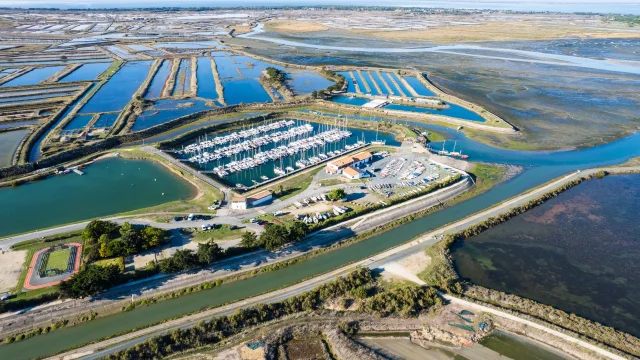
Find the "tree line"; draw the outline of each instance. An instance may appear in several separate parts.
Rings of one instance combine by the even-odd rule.
[[[287,244],[298,242],[308,234],[310,228],[303,222],[296,221],[287,226],[278,224],[273,224],[268,226],[263,233],[258,236],[252,232],[247,232],[243,233],[240,244],[243,247],[248,249],[255,248],[262,248],[271,251],[278,249]]]

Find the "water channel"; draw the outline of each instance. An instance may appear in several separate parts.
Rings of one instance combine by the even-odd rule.
[[[169,300],[53,332],[16,343],[0,346],[0,358],[26,359],[50,354],[116,333],[143,326],[211,306],[216,306],[285,286],[367,257],[406,242],[419,235],[465,217],[564,174],[580,169],[621,163],[633,157],[640,156],[640,134],[635,134],[609,144],[577,151],[551,152],[527,152],[494,148],[466,138],[464,134],[450,129],[432,125],[417,124],[446,134],[457,141],[458,146],[462,146],[472,160],[523,165],[526,169],[522,174],[480,195],[456,205],[439,211],[353,245],[274,271],[252,278],[227,284],[211,289]],[[451,148],[454,141],[448,141]]]

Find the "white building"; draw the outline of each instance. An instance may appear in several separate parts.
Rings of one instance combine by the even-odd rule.
[[[349,166],[345,168],[344,168],[342,172],[343,176],[351,180],[359,179],[365,177],[365,173],[362,171],[356,168]]]
[[[237,196],[232,198],[231,205],[231,209],[240,210],[246,210],[247,208],[247,200],[245,197]]]

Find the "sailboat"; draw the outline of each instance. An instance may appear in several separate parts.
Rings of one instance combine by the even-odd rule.
[[[379,124],[378,122],[376,129],[376,140],[371,142],[373,143],[371,144],[378,145],[385,145],[386,143],[386,141],[384,140],[378,140],[378,136]]]

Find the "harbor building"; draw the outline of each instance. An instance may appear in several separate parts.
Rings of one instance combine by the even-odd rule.
[[[339,159],[328,162],[324,172],[331,174],[338,174],[342,172],[346,167],[358,167],[365,164],[369,163],[372,159],[373,155],[368,151],[364,151],[356,154],[343,157]]]
[[[265,190],[248,197],[247,200],[250,206],[257,206],[261,204],[265,203],[273,199],[273,197],[272,193],[268,190]]]
[[[267,202],[273,199],[272,193],[268,190],[264,190],[253,195],[247,197],[239,196],[233,196],[231,203],[231,209],[238,210],[247,210],[249,207],[258,206]]]
[[[246,210],[247,208],[247,201],[246,197],[238,196],[236,196],[232,198],[231,205],[231,209],[238,210]]]
[[[359,179],[367,176],[365,172],[353,167],[349,166],[343,169],[342,175],[351,180]]]

